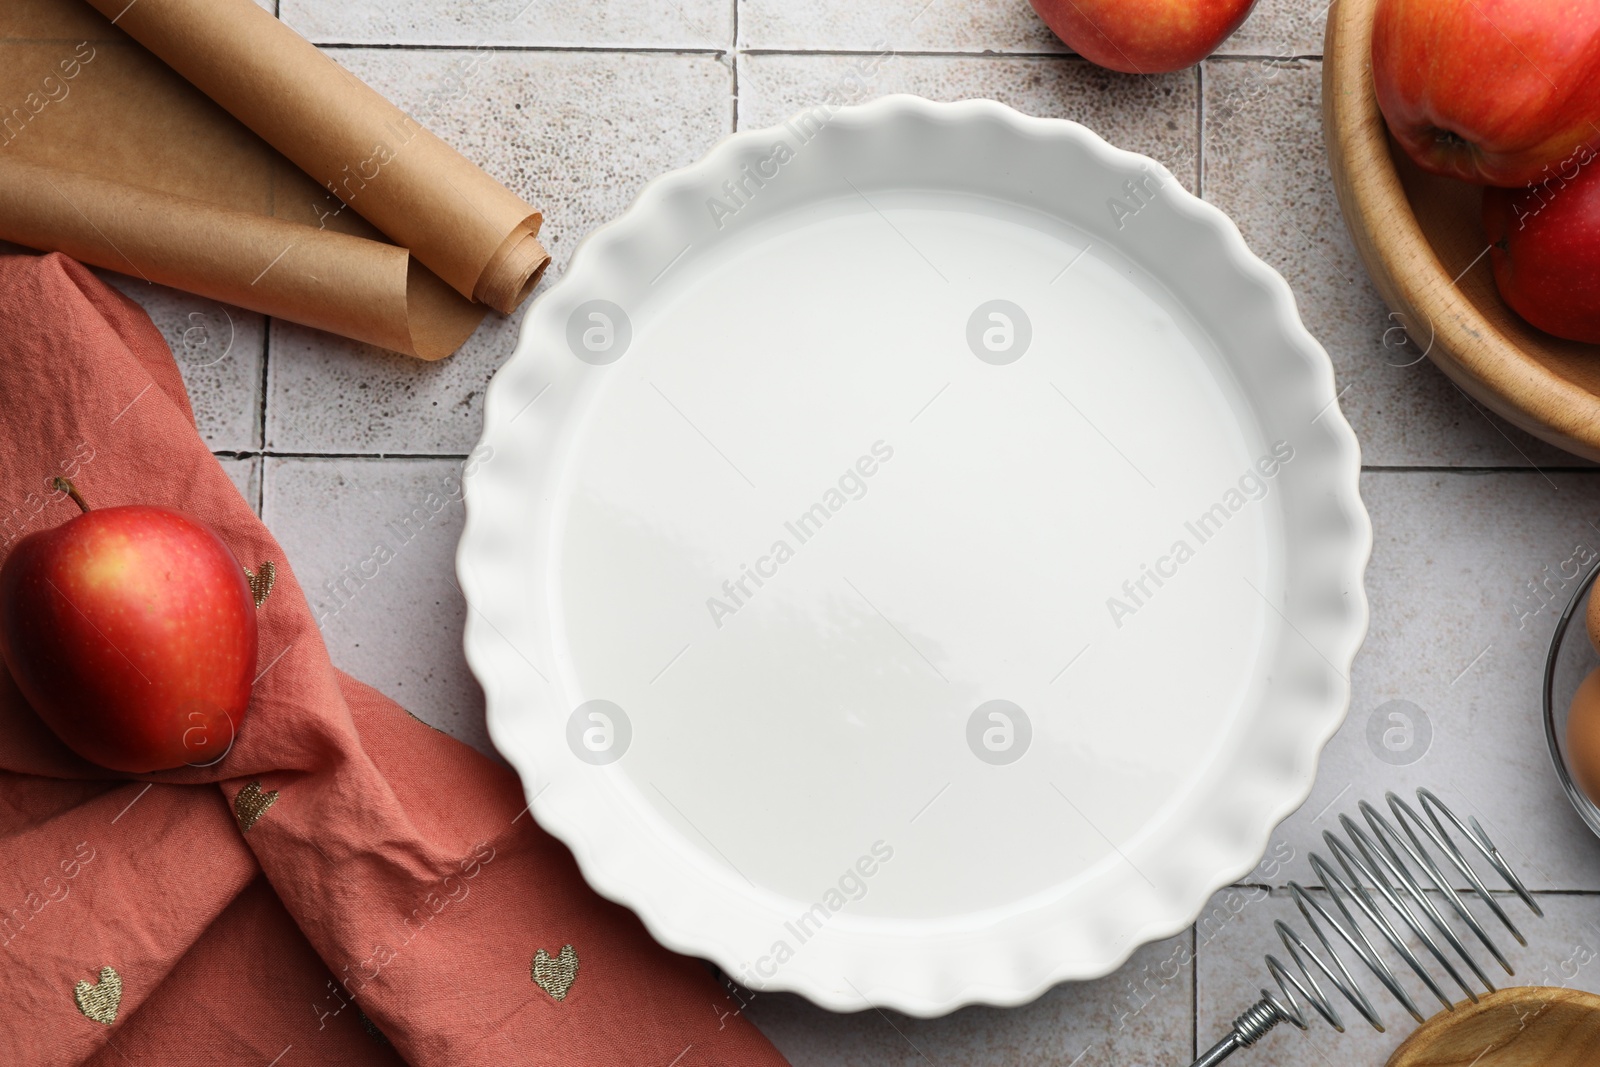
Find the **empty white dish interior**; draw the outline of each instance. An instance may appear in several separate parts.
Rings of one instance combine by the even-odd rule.
[[[1360,578],[1371,537],[1357,494],[1358,452],[1336,404],[1328,359],[1299,324],[1286,284],[1246,251],[1234,227],[1160,168],[1071,124],[1027,119],[998,105],[893,99],[731,139],[696,166],[656,182],[622,220],[596,234],[529,315],[519,352],[491,389],[486,473],[471,484],[462,578],[495,632],[471,623],[468,653],[488,689],[495,740],[523,773],[540,822],[567,841],[595,886],[634,908],[666,944],[709,957],[753,987],[796,989],[836,1009],[882,1004],[928,1015],[972,1001],[1018,1003],[1059,980],[1107,974],[1138,945],[1189,923],[1212,891],[1255,865],[1271,828],[1307,795],[1319,750],[1345,712],[1348,666],[1366,625]],[[596,767],[569,750],[573,711],[595,699],[620,707],[628,736],[622,758]],[[621,357],[575,356],[573,325],[626,331]]]

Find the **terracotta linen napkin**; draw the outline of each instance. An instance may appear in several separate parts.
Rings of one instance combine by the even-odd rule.
[[[0,256],[0,560],[23,535],[70,520],[76,508],[48,486],[53,475],[70,476],[93,506],[151,502],[180,509],[213,525],[245,565],[274,561],[278,583],[260,610],[260,672],[247,718],[227,755],[212,766],[128,777],[81,761],[43,726],[0,670],[0,1064],[400,1064],[783,1065],[782,1056],[744,1019],[704,965],[659,948],[631,913],[598,897],[584,884],[568,851],[534,825],[516,777],[333,667],[288,560],[199,439],[175,361],[145,314],[69,258]]]

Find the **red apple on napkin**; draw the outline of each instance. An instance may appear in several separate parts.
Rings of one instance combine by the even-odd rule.
[[[1074,51],[1097,65],[1125,73],[1146,74],[1168,72],[1190,67],[1206,57],[1243,22],[1255,0],[1031,0],[1033,7],[1052,31]]]
[[[1377,100],[1394,136],[1420,166],[1434,173],[1491,185],[1516,186],[1539,180],[1585,147],[1600,147],[1600,3],[1554,3],[1547,0],[1378,0],[1372,42],[1372,67]]]
[[[1573,180],[1549,181],[1524,190],[1486,189],[1483,210],[1495,281],[1504,300],[1529,323],[1556,336],[1589,343],[1600,343],[1600,161],[1586,148],[1582,167],[1573,167]]]
[[[85,511],[63,525],[22,538],[0,569],[0,652],[20,691],[48,726],[72,749],[93,762],[115,770],[138,773],[214,762],[228,750],[245,714],[257,661],[256,599],[244,568],[211,527],[175,511],[155,506],[121,506],[90,510],[69,483],[60,482]]]

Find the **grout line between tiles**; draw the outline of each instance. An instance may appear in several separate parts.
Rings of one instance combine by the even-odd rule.
[[[740,128],[739,38],[740,34],[739,19],[739,0],[730,0],[732,7],[731,21],[732,31],[730,54],[733,96],[732,104],[733,110],[733,129],[736,133]]]
[[[1198,939],[1198,927],[1196,923],[1190,927],[1191,945],[1190,961],[1191,971],[1191,1047],[1190,1060],[1198,1058],[1199,1048],[1198,1028],[1199,1024],[1198,1007],[1198,988],[1199,982],[1198,959],[1199,944]]]
[[[1214,61],[1259,63],[1266,62],[1277,62],[1282,63],[1304,61],[1322,61],[1323,57],[1321,53],[1257,54],[1242,53],[1238,54],[1215,54],[1206,58],[1206,62]]]
[[[419,52],[476,51],[546,53],[701,55],[720,56],[727,53],[726,47],[665,46],[653,47],[620,45],[532,44],[490,43],[464,40],[459,42],[398,43],[386,42],[340,41],[312,41],[318,49],[338,50],[412,51]]]
[[[1063,59],[1087,63],[1079,54],[1065,51],[1054,52],[936,49],[890,49],[890,54],[896,57],[938,57],[1000,59]],[[884,54],[876,49],[831,48],[805,49],[801,48],[744,48],[746,55],[777,56],[839,56],[844,57],[855,56],[874,57]]]
[[[1206,62],[1203,61],[1195,66],[1197,91],[1197,147],[1195,167],[1196,196],[1203,199],[1205,194],[1206,109],[1205,102],[1206,82],[1205,78]]]
[[[312,45],[337,52],[367,48],[372,51],[545,51],[553,53],[664,54],[668,56],[721,56],[729,50],[710,46],[680,45],[535,45],[531,43],[487,42],[463,39],[441,42],[377,42],[373,40],[313,40]],[[917,58],[983,59],[1068,59],[1075,62],[1089,62],[1079,54],[1068,51],[1001,51],[964,48],[895,48],[893,55]],[[743,48],[746,56],[878,56],[881,52],[870,48]],[[1322,53],[1239,53],[1206,55],[1205,62],[1277,62],[1322,61]],[[17,42],[22,38],[0,37],[0,45]],[[54,38],[27,38],[27,43],[41,43]],[[59,38],[59,43],[74,43],[77,38]],[[1131,78],[1140,75],[1114,75]],[[1159,75],[1141,75],[1145,77],[1163,77]]]
[[[271,525],[265,510],[266,488],[266,482],[268,478],[268,463],[266,457],[260,457],[257,461],[258,465],[257,474],[257,486],[258,502],[255,510],[259,520],[271,531]]]
[[[730,49],[705,46],[666,46],[500,43],[462,39],[457,41],[395,42],[347,40],[317,40],[310,42],[318,49],[433,52],[460,51],[495,51],[499,52],[697,55],[723,56]],[[1056,52],[941,49],[891,49],[889,54],[898,57],[1056,60],[1089,62],[1075,52]],[[766,56],[878,56],[884,54],[874,49],[835,48],[830,49],[770,48],[745,48],[743,54]],[[1322,61],[1321,53],[1268,54],[1241,54],[1212,54],[1205,62],[1269,62]],[[0,44],[14,43],[17,38],[0,38]],[[29,38],[29,43],[39,43],[40,39]],[[1133,75],[1115,75],[1119,77],[1138,77]],[[64,37],[61,43],[73,43]]]
[[[260,394],[258,409],[257,439],[262,447],[256,455],[266,456],[266,441],[267,413],[269,401],[269,364],[272,345],[272,318],[265,318],[264,323],[259,384]],[[260,474],[257,485],[256,511],[259,518],[263,515],[265,494],[265,460],[260,463]]]
[[[1465,475],[1512,474],[1527,474],[1536,475],[1545,471],[1564,474],[1592,474],[1600,472],[1600,466],[1562,466],[1546,464],[1540,467],[1504,465],[1500,466],[1443,466],[1421,465],[1364,465],[1360,468],[1363,473],[1440,473]]]
[[[342,453],[257,450],[213,450],[212,455],[218,459],[245,460],[259,458],[263,459],[341,460],[368,460],[463,461],[471,457],[469,453]]]
[[[896,57],[969,58],[998,60],[1017,59],[1052,60],[1058,59],[1084,63],[1089,62],[1078,54],[1071,52],[1007,51],[946,49],[891,49],[890,54]],[[876,56],[883,53],[870,49],[835,48],[830,49],[773,48],[742,48],[743,54],[755,56]],[[1248,62],[1255,63],[1266,62],[1321,61],[1323,55],[1314,53],[1295,54],[1218,54],[1207,57],[1206,61]],[[1128,79],[1162,77],[1163,75],[1125,75],[1107,71],[1115,77]]]

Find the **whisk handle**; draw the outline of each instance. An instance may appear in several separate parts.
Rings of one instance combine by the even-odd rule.
[[[1193,1063],[1190,1067],[1213,1067],[1229,1057],[1235,1051],[1252,1046],[1282,1021],[1286,1021],[1285,1017],[1270,997],[1264,995],[1262,999],[1235,1020],[1230,1033]]]
[[[1245,1047],[1238,1042],[1237,1035],[1230,1033],[1193,1063],[1190,1067],[1213,1067],[1229,1057],[1232,1053],[1240,1048]]]

